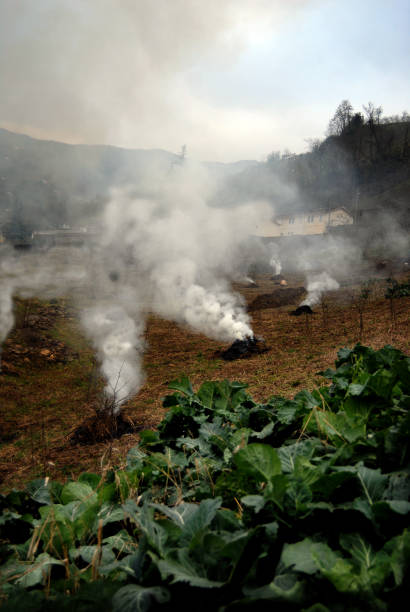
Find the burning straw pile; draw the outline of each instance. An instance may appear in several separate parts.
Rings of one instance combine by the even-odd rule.
[[[304,314],[307,315],[313,315],[315,314],[312,310],[310,306],[306,304],[302,304],[297,308],[289,313],[292,316],[300,316]]]
[[[253,356],[267,352],[269,350],[262,338],[254,336],[249,336],[242,340],[238,339],[237,338],[227,350],[219,353],[219,356],[226,361],[230,361],[249,358]]]
[[[120,411],[116,410],[117,407],[109,404],[114,404],[115,400],[111,398],[103,397],[100,401],[100,405],[94,409],[96,414],[87,418],[70,434],[69,440],[71,444],[91,445],[96,443],[103,442],[119,438],[126,434],[136,433],[137,427],[126,417]]]

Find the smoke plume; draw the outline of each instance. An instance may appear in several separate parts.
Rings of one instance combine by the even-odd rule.
[[[0,300],[0,340],[4,340],[13,325],[13,295],[28,297],[32,295],[44,296],[70,294],[77,298],[81,313],[81,323],[96,349],[106,383],[105,391],[114,412],[119,411],[122,403],[139,390],[143,381],[142,358],[145,346],[144,332],[146,315],[152,312],[220,341],[229,342],[254,336],[241,296],[232,292],[230,283],[243,265],[242,256],[248,240],[249,228],[272,213],[265,205],[245,205],[227,210],[210,207],[207,202],[212,194],[213,186],[204,168],[194,164],[172,166],[168,174],[151,175],[150,197],[138,198],[132,188],[113,191],[100,220],[95,244],[81,251],[75,248],[57,249],[20,256],[8,250],[2,262],[1,277],[3,287]]]
[[[323,294],[327,291],[337,290],[340,286],[338,282],[331,277],[327,272],[323,272],[315,275],[308,275],[307,292],[309,293],[300,305],[301,306],[306,305],[310,307],[314,306],[319,303]]]

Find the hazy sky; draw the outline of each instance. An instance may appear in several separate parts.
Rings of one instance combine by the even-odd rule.
[[[382,106],[386,115],[410,111],[409,59],[410,55],[410,0],[0,0],[0,126],[34,136],[78,143],[109,144],[134,148],[160,148],[178,152],[185,143],[189,155],[197,159],[227,161],[252,158],[262,160],[273,150],[306,151],[306,139],[323,136],[330,118],[341,100],[348,98],[358,112],[369,101]]]

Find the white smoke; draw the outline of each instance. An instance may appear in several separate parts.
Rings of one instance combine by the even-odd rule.
[[[13,313],[12,286],[5,286],[0,293],[0,359],[1,357],[1,344],[5,339],[12,328],[14,320]],[[1,366],[1,359],[0,361],[0,368]]]
[[[321,274],[308,275],[307,280],[308,280],[307,289],[308,294],[300,305],[314,306],[319,303],[323,294],[327,291],[337,290],[340,286],[338,282],[334,279],[326,272],[319,273]]]
[[[163,188],[159,190],[155,198],[148,200],[135,199],[124,193],[115,193],[106,209],[102,244],[117,262],[117,267],[123,270],[126,257],[132,260],[131,268],[143,283],[146,306],[161,316],[186,325],[213,338],[225,341],[231,341],[253,335],[241,297],[231,292],[228,279],[233,276],[241,245],[246,241],[249,231],[249,219],[261,212],[247,206],[228,211],[209,207],[206,202],[209,186],[206,175],[197,166],[175,168]]]
[[[273,271],[274,275],[279,275],[282,270],[282,265],[280,257],[280,249],[278,245],[272,242],[269,245],[269,249],[270,255],[269,264]]]
[[[240,283],[247,285],[251,287],[255,287],[257,286],[256,283],[251,277],[247,276],[241,276],[241,277],[237,279],[233,279]]]
[[[13,302],[13,296],[18,295],[23,298],[28,298],[34,296],[48,298],[62,295],[66,291],[72,290],[80,285],[86,279],[86,273],[82,266],[71,261],[69,265],[61,259],[56,260],[44,254],[32,253],[19,256],[7,248],[2,248],[0,255],[0,348],[12,328],[14,323]]]
[[[101,370],[107,382],[105,389],[107,397],[112,399],[112,414],[118,414],[121,404],[135,393],[142,383],[143,378],[140,365],[142,348],[144,343],[143,338],[144,327],[142,319],[136,320],[130,317],[122,305],[114,303],[97,303],[99,304],[84,311],[82,318],[82,322],[96,346],[101,363]]]
[[[232,292],[230,282],[237,272],[250,227],[254,227],[258,218],[266,219],[272,212],[267,207],[250,205],[227,210],[210,207],[206,202],[213,189],[204,170],[198,166],[187,164],[172,168],[167,176],[155,176],[150,185],[151,197],[142,200],[126,190],[114,192],[102,215],[98,244],[87,252],[69,248],[65,256],[56,257],[56,248],[46,253],[32,253],[28,256],[9,255],[3,259],[0,277],[3,285],[0,301],[0,341],[4,340],[13,325],[12,297],[17,294],[23,297],[71,294],[87,296],[82,306],[81,323],[96,349],[106,383],[105,391],[114,412],[118,412],[122,403],[137,391],[143,382],[142,357],[145,345],[144,334],[146,313],[150,311],[186,326],[195,331],[226,343],[254,336],[241,296]]]
[[[279,259],[272,257],[270,260],[270,265],[273,269],[275,275],[279,275],[280,274],[282,269],[282,265]]]

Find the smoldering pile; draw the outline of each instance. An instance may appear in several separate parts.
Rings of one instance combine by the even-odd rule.
[[[131,420],[124,416],[120,413],[116,415],[109,411],[99,409],[95,415],[84,419],[80,425],[73,430],[69,437],[69,441],[71,445],[91,445],[120,438],[126,434],[134,434],[138,430]]]
[[[306,293],[306,289],[303,287],[290,288],[282,287],[274,290],[272,293],[259,295],[251,302],[248,308],[248,311],[253,311],[290,305],[299,300]]]
[[[145,347],[145,326],[148,311],[224,343],[230,343],[239,338],[243,341],[227,352],[228,358],[246,357],[264,351],[263,342],[254,338],[244,299],[232,289],[231,280],[243,258],[244,246],[249,238],[249,228],[267,219],[271,212],[269,205],[243,204],[228,210],[210,206],[215,186],[201,165],[187,163],[164,173],[162,168],[147,168],[147,190],[151,197],[143,197],[125,188],[114,191],[95,222],[98,226],[98,235],[75,262],[67,247],[58,261],[53,252],[38,253],[35,260],[8,255],[0,270],[4,278],[11,279],[0,293],[0,344],[8,336],[14,324],[13,295],[53,297],[73,293],[79,301],[80,321],[95,350],[105,384],[104,391],[106,400],[115,402],[111,409],[99,411],[97,421],[106,421],[102,429],[113,433],[128,429],[119,419],[123,404],[141,388],[144,378],[142,358]],[[73,436],[79,441],[90,438],[90,427],[98,428],[97,422],[88,423]],[[253,285],[252,279],[246,278],[246,282]]]
[[[249,358],[255,355],[262,354],[269,350],[263,338],[254,336],[249,336],[241,340],[237,338],[228,349],[219,353],[218,356],[227,361],[231,361],[239,359],[244,359]]]
[[[309,305],[305,304],[304,304],[302,305],[301,305],[293,311],[292,310],[289,314],[292,316],[300,316],[304,314],[309,315],[313,315],[315,314],[312,310]]]

